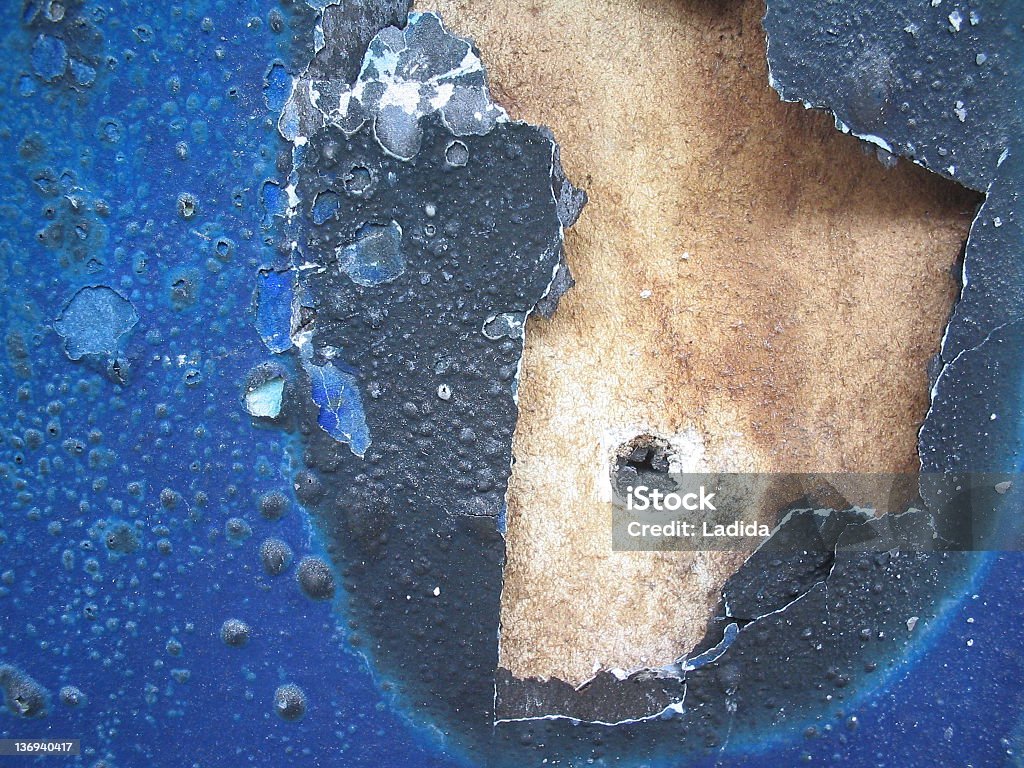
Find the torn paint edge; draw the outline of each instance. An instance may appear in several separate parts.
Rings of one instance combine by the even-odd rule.
[[[958,308],[963,300],[970,284],[970,264],[972,259],[966,258],[972,247],[972,239],[976,229],[983,225],[983,214],[990,199],[990,192],[996,180],[994,171],[983,190],[957,178],[955,165],[944,168],[932,168],[912,154],[914,149],[911,144],[903,148],[895,148],[884,138],[872,134],[856,132],[841,118],[836,109],[825,104],[816,104],[800,98],[790,97],[786,94],[786,85],[774,76],[772,69],[772,39],[764,24],[771,10],[767,9],[762,20],[766,46],[766,56],[769,84],[783,102],[802,104],[806,110],[822,111],[832,116],[837,129],[911,162],[929,172],[952,181],[968,189],[981,193],[984,197],[973,218],[964,245],[964,258],[960,270],[960,283],[954,303],[941,336],[938,355],[942,365],[929,390],[929,405],[917,433],[918,459],[922,472],[924,467],[920,452],[922,432],[933,415],[939,382],[947,373],[949,367],[965,353],[980,348],[995,333],[1007,325],[1023,318],[1014,318],[992,329],[983,339],[973,346],[959,351],[952,359],[943,359],[943,355]],[[1003,146],[993,171],[1000,167],[1010,155],[1010,149]]]
[[[576,222],[587,202],[586,192],[573,186],[573,190],[582,193],[582,202],[570,224],[559,218],[558,243],[559,258],[552,269],[551,277],[541,297],[525,314],[522,324],[522,332],[519,337],[520,351],[515,373],[512,380],[512,394],[515,413],[515,421],[517,428],[519,423],[519,387],[522,375],[526,348],[527,329],[531,317],[540,313],[539,306],[552,291],[565,258],[565,230]],[[554,182],[560,178],[569,183],[561,166],[559,146],[551,130],[541,126],[541,131],[551,144],[550,167],[550,194],[557,214],[559,207],[559,198],[555,191]],[[498,683],[496,666],[492,704],[492,720],[494,724],[542,719],[564,719],[576,722],[583,722],[561,715],[550,715],[508,719],[497,718],[498,704]],[[498,531],[502,538],[507,557],[507,521],[510,484],[506,484],[502,512]],[[501,634],[502,630],[501,609],[499,600],[499,616],[495,641],[497,658],[501,659]],[[505,593],[505,568],[502,566],[500,595]],[[511,480],[515,456],[510,452],[509,475]],[[513,429],[512,449],[515,444],[515,429]],[[521,124],[526,121],[512,121]],[[617,723],[605,723],[612,726]]]

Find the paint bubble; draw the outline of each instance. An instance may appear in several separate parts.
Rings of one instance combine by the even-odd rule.
[[[124,555],[134,552],[139,547],[139,538],[133,527],[127,523],[123,522],[114,522],[104,536],[104,542],[108,550],[113,553]]]
[[[261,544],[260,551],[261,561],[265,572],[271,576],[279,576],[288,569],[293,559],[293,554],[289,545],[282,540],[275,538],[268,538]]]
[[[277,688],[274,695],[274,709],[281,718],[287,721],[296,721],[303,717],[307,707],[305,694],[297,685],[289,683]]]
[[[177,200],[177,210],[180,217],[187,220],[194,217],[198,210],[198,204],[196,199],[192,194],[186,193],[181,193]]]
[[[469,150],[466,144],[461,141],[456,140],[449,143],[445,150],[445,160],[450,166],[457,167],[463,167],[469,162]]]
[[[300,502],[306,505],[311,505],[316,503],[323,495],[323,487],[320,481],[315,474],[306,470],[302,470],[296,476],[294,485],[295,490]]]
[[[221,631],[221,639],[227,646],[237,648],[243,647],[249,642],[250,634],[250,628],[248,624],[241,620],[232,618],[227,620],[222,624]]]
[[[335,591],[335,584],[333,575],[330,568],[326,562],[320,558],[312,556],[306,556],[300,562],[297,574],[297,579],[302,590],[309,598],[316,600],[328,600],[334,597]]]
[[[261,515],[268,520],[275,521],[281,518],[285,513],[289,506],[288,498],[282,493],[278,491],[271,491],[264,494],[259,498],[258,505]]]
[[[225,524],[225,533],[227,540],[234,544],[240,544],[252,535],[251,526],[244,520],[237,517],[231,517]]]
[[[345,188],[350,193],[356,195],[363,195],[371,188],[373,181],[373,176],[370,170],[365,166],[356,164],[352,167],[343,179]]]
[[[77,707],[85,703],[86,698],[83,692],[75,686],[68,685],[61,688],[59,692],[59,699],[64,706],[71,707]]]

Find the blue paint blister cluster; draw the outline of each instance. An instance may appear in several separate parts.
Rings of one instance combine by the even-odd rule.
[[[301,3],[144,3],[42,0],[7,5],[0,66],[3,220],[0,230],[0,393],[0,737],[81,739],[82,755],[59,759],[64,765],[101,766],[247,763],[376,765],[384,742],[396,761],[427,766],[449,764],[445,756],[392,708],[358,651],[358,633],[347,626],[322,535],[297,499],[294,482],[302,448],[280,425],[292,417],[288,400],[302,371],[283,353],[292,346],[293,276],[276,249],[272,227],[288,203],[278,161],[291,152],[275,126],[291,80],[311,58],[316,11]],[[325,401],[339,417],[344,386]]]

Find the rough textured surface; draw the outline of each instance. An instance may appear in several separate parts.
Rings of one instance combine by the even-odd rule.
[[[45,722],[0,712],[8,736],[88,734],[86,764],[180,766],[225,753],[237,764],[441,767],[459,763],[493,766],[678,764],[702,761],[689,753],[714,748],[706,763],[830,763],[839,753],[847,764],[1000,765],[1020,733],[1019,708],[991,706],[1017,697],[1021,563],[1012,557],[970,585],[979,598],[956,604],[951,559],[901,557],[888,563],[857,557],[779,614],[746,624],[724,655],[687,675],[685,704],[669,718],[608,729],[559,721],[492,724],[503,545],[492,517],[463,516],[438,526],[435,508],[394,502],[391,516],[333,508],[330,475],[366,463],[317,424],[305,371],[286,356],[274,357],[254,328],[252,300],[261,265],[275,270],[274,227],[284,190],[291,151],[275,130],[290,73],[304,72],[313,55],[315,15],[302,0],[115,4],[34,0],[0,40],[2,113],[4,225],[0,238],[0,314],[5,321],[0,387],[4,392],[0,469],[5,504],[0,517],[0,663],[52,693]],[[107,285],[134,303],[140,322],[123,337],[121,377],[68,358],[52,321],[84,285]],[[976,377],[980,369],[1019,380],[1019,368],[1003,364],[1020,342],[996,333],[989,344],[949,366],[943,386],[952,408],[977,410],[997,390],[1004,401],[999,420],[1014,412],[1012,387],[992,388]],[[278,418],[251,418],[242,396],[267,363],[286,379]],[[1006,445],[983,440],[983,423],[946,423],[934,444],[936,460]],[[295,576],[299,560],[310,555],[333,560],[337,601],[305,600]],[[275,714],[274,691],[287,682],[302,690],[306,717],[288,722]],[[363,44],[342,25],[321,42],[359,69]],[[262,570],[259,545],[269,537],[286,547],[293,564],[275,578]],[[246,621],[253,633],[244,650],[223,645],[219,629],[230,616]],[[259,286],[264,321],[274,324],[278,292],[294,285],[268,279]],[[339,8],[370,18],[385,19],[388,3],[347,2]],[[418,456],[403,468],[403,485],[433,477]],[[741,581],[758,591],[782,576],[753,569]],[[469,144],[452,146],[453,167],[472,168]],[[765,757],[735,754],[769,734]],[[476,297],[484,270],[457,293]],[[327,553],[317,528],[342,544]],[[533,16],[522,12],[507,23],[531,24]],[[476,493],[456,487],[444,502]],[[926,71],[945,67],[941,49]],[[979,384],[963,398],[958,380]],[[291,340],[272,331],[269,346]],[[767,730],[744,734],[745,721]],[[800,587],[818,581],[813,568]],[[821,737],[803,738],[810,723]],[[869,693],[887,679],[899,684]]]
[[[1019,53],[1024,26],[1019,5],[988,6],[969,9],[933,4],[916,8],[893,6],[873,22],[870,36],[863,33],[864,12],[849,4],[820,7],[809,13],[802,3],[772,2],[766,19],[773,83],[784,97],[829,108],[842,129],[867,136],[932,170],[987,193],[973,225],[964,255],[962,295],[944,337],[932,405],[921,433],[921,459],[926,472],[1018,472],[1024,460],[1019,399],[1019,337],[1024,308],[1024,270],[1020,256],[1023,231],[1018,211],[1024,172],[1019,150],[1024,89]],[[933,505],[938,501],[925,486],[922,493]]]
[[[978,199],[903,162],[888,171],[854,139],[837,134],[828,118],[780,101],[768,84],[761,3],[597,3],[581,14],[576,4],[556,0],[530,4],[524,23],[508,24],[524,10],[512,3],[438,2],[450,26],[477,38],[498,99],[513,116],[553,127],[570,177],[587,189],[591,203],[567,238],[567,257],[576,281],[552,319],[529,324],[509,504],[509,559],[503,603],[501,663],[515,674],[584,681],[598,668],[635,668],[672,661],[698,642],[725,579],[740,564],[736,556],[611,554],[606,507],[597,502],[601,474],[607,472],[607,448],[643,432],[682,437],[697,468],[779,471],[908,471],[916,465],[916,434],[928,405],[926,362],[937,350],[956,289],[951,275]]]
[[[511,448],[521,324],[559,266],[559,241],[547,248],[535,222],[565,225],[575,218],[579,196],[563,187],[548,133],[525,125],[498,121],[490,133],[451,140],[444,118],[426,115],[422,98],[412,113],[422,140],[411,162],[396,159],[395,147],[380,136],[380,110],[371,125],[323,126],[344,115],[300,101],[294,122],[286,108],[281,127],[294,138],[293,164],[286,169],[291,217],[267,195],[271,216],[282,216],[281,254],[297,272],[288,335],[302,365],[291,411],[296,416],[305,469],[295,476],[296,494],[317,514],[340,572],[354,645],[365,648],[388,686],[394,684],[418,714],[492,762],[516,765],[542,755],[547,759],[610,759],[719,747],[736,725],[773,727],[844,700],[867,679],[858,680],[860,669],[870,672],[908,646],[908,616],[926,624],[937,612],[934,594],[955,588],[968,561],[961,557],[912,551],[900,557],[867,558],[853,550],[767,573],[755,562],[740,564],[703,556],[703,572],[669,570],[639,583],[647,593],[661,588],[666,601],[652,604],[682,650],[701,654],[684,664],[669,664],[664,676],[632,676],[617,696],[614,674],[574,693],[559,680],[519,683],[500,666],[495,642],[505,545],[498,533]],[[682,180],[716,203],[731,201],[703,244],[722,263],[700,275],[693,290],[724,291],[736,325],[721,328],[712,305],[659,303],[643,289],[637,299],[601,305],[619,295],[594,288],[613,285],[630,300],[627,281],[608,266],[579,280],[597,311],[572,310],[572,290],[554,316],[575,318],[581,339],[600,349],[620,330],[638,354],[605,361],[631,365],[632,380],[614,379],[610,394],[635,405],[640,415],[680,411],[680,402],[656,396],[689,380],[651,365],[636,364],[669,349],[637,331],[639,322],[696,315],[700,322],[687,329],[661,324],[664,333],[703,328],[710,343],[747,339],[738,314],[800,300],[796,316],[826,325],[836,339],[817,337],[793,320],[797,342],[778,337],[759,358],[754,345],[721,348],[692,371],[691,395],[717,383],[708,360],[731,360],[734,381],[721,387],[731,401],[755,409],[726,414],[698,401],[693,429],[634,423],[601,436],[608,452],[643,429],[664,436],[678,456],[699,460],[753,461],[773,447],[769,433],[756,431],[743,447],[727,457],[731,435],[722,423],[739,424],[757,411],[779,428],[800,414],[795,405],[820,415],[834,387],[862,386],[850,407],[866,412],[880,433],[872,438],[838,418],[834,426],[860,451],[866,469],[914,465],[912,420],[904,463],[899,462],[900,429],[882,429],[887,412],[870,410],[878,401],[914,416],[911,402],[895,402],[889,380],[904,381],[876,361],[850,359],[826,381],[807,376],[826,363],[782,354],[817,342],[819,355],[847,353],[865,340],[839,334],[873,308],[872,334],[880,327],[909,333],[919,316],[902,313],[947,308],[953,286],[938,263],[915,267],[907,252],[947,247],[955,260],[958,210],[969,211],[974,200],[927,187],[927,176],[889,177],[824,125],[801,131],[808,114],[741,125],[742,135],[765,144],[736,166],[761,168],[731,185],[728,149],[736,148],[720,137],[715,151],[696,158],[721,177],[712,185],[697,171]],[[631,268],[657,278],[659,241],[645,241],[647,221],[619,215],[617,223],[633,240],[607,227],[580,242],[594,244],[600,234],[626,276]],[[738,589],[763,591],[775,605],[786,599],[770,592],[795,574],[801,579],[794,599],[767,615],[734,615],[717,599],[724,579],[738,567]],[[769,92],[742,99],[743,109],[731,106],[745,78],[724,66],[717,120],[693,119],[688,129],[743,117],[757,101],[788,114]],[[839,447],[839,431],[830,439],[808,429],[774,454],[797,461],[860,456]],[[758,24],[732,8],[731,27],[718,18],[715,45],[760,65],[748,28]],[[494,719],[553,714],[612,722],[654,715],[668,701],[664,719],[620,726],[611,734],[551,721],[494,725]],[[322,421],[324,405],[340,415],[356,401],[371,441],[362,459],[351,434],[335,434]],[[348,393],[307,391],[312,369],[338,366],[354,385]],[[919,362],[936,346],[941,318],[932,338],[894,344],[900,366]],[[894,286],[882,291],[878,279],[899,283],[900,312],[879,310],[869,302],[888,299]],[[824,254],[842,266],[831,280],[806,281]],[[760,189],[780,176],[794,187],[787,204]],[[799,149],[783,150],[762,135],[773,124]],[[756,285],[759,299],[739,306],[755,276],[792,272]],[[625,176],[629,189],[656,187],[657,174]],[[790,164],[767,167],[754,162],[768,147]],[[807,687],[792,688],[788,665],[797,658]],[[365,243],[368,225],[401,235]],[[567,371],[575,381],[591,382],[594,364]],[[681,623],[673,611],[680,602],[699,622]],[[725,231],[732,238],[728,254],[712,249]],[[813,258],[802,250],[807,240],[825,249]],[[864,628],[877,627],[877,640],[864,646]],[[590,468],[592,488],[609,464]],[[610,582],[606,576],[583,585],[589,592]],[[778,295],[799,279],[801,295]],[[672,305],[656,318],[640,308]],[[624,318],[617,332],[597,321]],[[575,570],[593,564],[576,550]],[[794,211],[803,211],[814,225],[797,223]],[[651,254],[632,248],[635,240],[652,248]],[[764,398],[777,391],[794,395],[776,400]],[[572,624],[558,605],[558,624]],[[602,409],[609,401],[586,393]]]
[[[525,318],[549,292],[562,261],[563,225],[575,220],[585,197],[570,185],[558,164],[557,146],[549,131],[510,120],[490,99],[486,77],[470,42],[448,35],[436,15],[411,13],[403,29],[385,26],[369,44],[356,86],[339,77],[322,81],[308,70],[296,80],[277,125],[293,147],[283,192],[264,195],[277,228],[278,261],[261,271],[257,327],[268,348],[299,369],[297,430],[303,435],[305,469],[295,474],[298,499],[318,512],[348,595],[353,625],[374,639],[373,655],[386,675],[398,675],[415,703],[428,708],[458,691],[474,721],[493,719],[504,518]],[[456,609],[466,618],[452,636],[463,648],[456,660],[423,659],[424,635],[447,635],[444,613]],[[395,609],[414,625],[409,632],[396,628]],[[311,597],[332,597],[309,588],[299,564],[299,582]],[[267,279],[269,267],[285,270],[293,279]]]

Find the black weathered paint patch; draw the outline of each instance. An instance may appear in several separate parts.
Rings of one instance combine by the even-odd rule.
[[[1023,10],[1010,4],[975,9],[977,23],[973,23],[966,9],[940,3],[833,3],[809,5],[795,0],[769,0],[764,26],[768,36],[768,59],[774,86],[784,100],[800,101],[830,111],[856,134],[880,137],[897,153],[979,191],[986,191],[1003,152],[1020,138],[1022,82],[1017,75]],[[949,18],[954,10],[963,16],[957,32]],[[957,114],[958,101],[965,112]]]
[[[306,76],[315,79],[336,79],[348,83],[354,82],[358,74],[364,53],[370,41],[382,29],[387,26],[404,27],[409,7],[408,0],[378,0],[369,2],[345,2],[328,5],[324,8],[321,21],[325,46],[317,52],[310,63]]]
[[[846,524],[862,518],[855,513],[817,512],[813,510],[794,510],[769,540],[748,558],[740,570],[727,581],[722,591],[728,618],[750,621],[783,608],[827,578],[835,561],[836,541]],[[836,525],[836,518],[841,518],[842,522]]]
[[[685,684],[681,679],[652,671],[646,671],[621,679],[609,672],[600,672],[584,685],[576,687],[557,679],[542,680],[538,679],[521,680],[513,677],[507,669],[499,668],[496,676],[495,721],[550,717],[554,714],[571,720],[612,725],[653,717],[685,698]]]
[[[923,467],[926,472],[1017,473],[1020,467],[1020,457],[1024,455],[1024,431],[1021,427],[1020,404],[1024,371],[1024,321],[1015,321],[998,328],[976,347],[965,351],[945,367],[933,390],[932,414],[922,428],[919,444]],[[935,507],[941,502],[930,483],[923,483],[922,493]]]
[[[502,124],[485,136],[463,136],[471,157],[466,166],[452,167],[444,158],[451,134],[431,118],[426,121],[421,151],[408,163],[385,154],[367,126],[351,137],[330,126],[309,139],[296,168],[302,223],[301,258],[324,268],[304,271],[299,279],[302,301],[315,309],[310,357],[314,364],[343,359],[356,373],[372,443],[362,461],[316,426],[314,408],[304,417],[305,460],[323,490],[311,501],[320,514],[348,594],[353,627],[367,641],[376,664],[386,676],[399,680],[405,696],[424,715],[472,729],[492,722],[503,543],[498,529],[511,462],[511,442],[516,416],[514,393],[522,339],[488,338],[481,332],[489,316],[529,312],[544,294],[561,254],[560,225],[552,194],[551,141],[526,124]],[[339,266],[339,254],[367,224],[398,223],[405,270],[378,285],[358,285]],[[331,217],[315,223],[315,199],[330,191],[344,201]],[[346,183],[355,168],[367,169],[373,183],[355,193]]]

